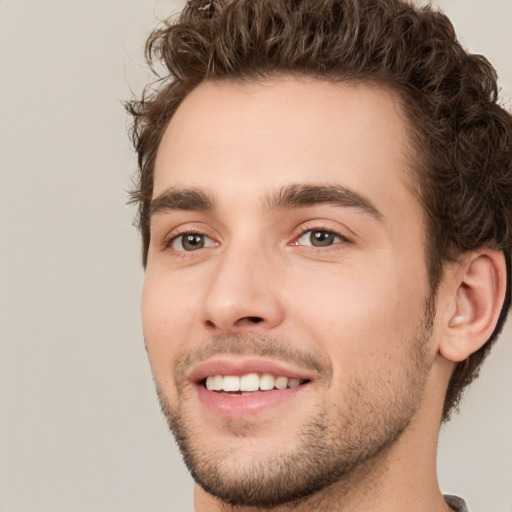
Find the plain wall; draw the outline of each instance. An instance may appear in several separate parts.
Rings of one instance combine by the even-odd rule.
[[[134,210],[125,204],[136,162],[126,135],[127,119],[121,104],[151,78],[143,63],[142,44],[157,20],[176,10],[181,2],[154,0],[89,0],[85,2],[65,0],[0,0],[0,153],[1,157],[0,278],[0,512],[151,512],[192,510],[192,483],[160,414],[143,346],[139,307],[143,274],[140,264],[138,235],[131,226]],[[480,379],[467,394],[460,414],[442,431],[439,461],[441,489],[466,496],[474,512],[512,512],[512,331],[509,327],[485,365]],[[440,3],[452,17],[464,43],[472,50],[486,54],[498,69],[507,98],[512,98],[512,0],[445,0]]]

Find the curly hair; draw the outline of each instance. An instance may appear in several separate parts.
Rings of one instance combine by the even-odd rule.
[[[404,0],[190,0],[178,19],[168,21],[151,34],[146,44],[146,59],[153,70],[155,63],[164,64],[165,72],[158,81],[146,88],[141,98],[127,103],[127,109],[133,117],[132,140],[138,155],[139,174],[131,198],[138,206],[137,222],[141,232],[143,261],[145,267],[150,238],[149,211],[153,187],[153,171],[159,143],[170,120],[185,97],[201,82],[219,80],[258,80],[281,74],[315,77],[332,82],[364,82],[384,85],[398,92],[410,124],[416,181],[416,193],[426,217],[426,262],[433,296],[442,277],[444,265],[465,253],[485,247],[505,252],[509,280],[512,242],[512,116],[499,105],[496,71],[484,57],[466,52],[457,40],[453,26],[446,16],[429,6],[419,8]],[[483,347],[455,367],[446,395],[443,414],[444,422],[459,402],[463,388],[476,378],[481,364],[502,327],[510,300],[510,285],[508,281],[507,297],[494,333]]]

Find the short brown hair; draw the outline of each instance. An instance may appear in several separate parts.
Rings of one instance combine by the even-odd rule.
[[[133,118],[132,139],[138,154],[139,174],[131,199],[138,204],[138,224],[142,234],[143,262],[145,266],[150,239],[149,216],[155,158],[160,141],[171,118],[184,98],[200,83],[207,80],[257,80],[278,74],[307,75],[334,82],[351,81],[385,84],[399,93],[412,129],[411,140],[414,151],[418,198],[423,207],[427,221],[426,260],[433,295],[437,289],[446,262],[455,260],[466,252],[487,247],[505,252],[509,277],[512,242],[512,118],[498,103],[496,71],[484,57],[467,53],[459,43],[449,18],[429,6],[420,8],[404,0],[190,0],[178,19],[167,22],[151,34],[145,47],[148,64],[163,63],[166,71],[160,80],[146,89],[141,99],[128,102],[127,107]],[[446,396],[443,415],[445,421],[459,400],[464,387],[475,379],[482,362],[502,326],[508,309],[511,286],[508,282],[506,301],[493,336],[481,349],[456,366]]]

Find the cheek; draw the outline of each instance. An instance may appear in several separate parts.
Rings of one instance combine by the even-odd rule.
[[[356,367],[363,367],[385,359],[400,359],[417,331],[418,324],[423,318],[424,310],[425,290],[422,285],[420,276],[415,287],[412,280],[405,278],[408,274],[396,265],[380,265],[377,272],[368,266],[360,270],[353,268],[336,272],[332,271],[327,275],[316,274],[315,279],[309,283],[307,297],[297,306],[296,315],[300,322],[299,329],[307,334],[331,359],[334,370],[344,374],[350,373]],[[297,291],[294,297],[300,296]]]
[[[193,294],[176,293],[176,288],[172,286],[164,276],[156,276],[148,272],[145,279],[142,295],[142,319],[144,336],[147,352],[155,380],[159,383],[163,380],[169,380],[171,376],[170,370],[176,357],[183,349],[183,345],[187,340],[191,331],[190,324],[193,317],[193,306],[187,302]]]

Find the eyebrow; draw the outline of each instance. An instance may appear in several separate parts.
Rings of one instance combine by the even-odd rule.
[[[336,184],[308,185],[310,184],[293,184],[284,187],[266,197],[266,202],[271,210],[290,209],[319,205],[329,205],[359,209],[364,213],[368,214],[378,220],[383,220],[383,215],[369,199],[349,188]]]
[[[356,208],[378,220],[382,220],[383,215],[369,199],[349,188],[336,184],[323,184],[319,185],[311,184],[290,184],[266,195],[264,201],[267,207],[272,211],[287,209],[295,209],[319,205],[329,205],[352,208]],[[215,211],[215,202],[212,195],[197,187],[188,188],[172,188],[164,192],[150,202],[150,217],[169,210],[174,211]]]
[[[180,211],[212,211],[215,207],[213,198],[208,194],[202,190],[197,188],[171,188],[152,200],[150,204],[150,217],[169,210]]]

